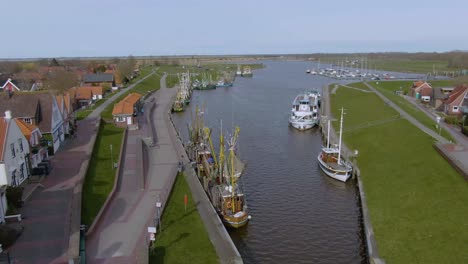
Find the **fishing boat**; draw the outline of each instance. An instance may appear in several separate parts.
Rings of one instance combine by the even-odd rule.
[[[242,76],[245,77],[252,77],[253,75],[253,74],[250,67],[249,66],[245,66],[243,71],[242,72]]]
[[[233,83],[228,82],[224,80],[221,80],[217,82],[216,86],[217,88],[222,87],[229,87],[233,86]]]
[[[343,125],[343,113],[344,111],[342,107],[341,112],[339,142],[338,146],[330,147],[330,120],[328,120],[327,146],[322,148],[322,150],[318,156],[319,165],[322,171],[327,175],[332,178],[340,181],[345,182],[351,177],[352,171],[352,166],[348,163],[343,160],[341,156],[342,137]]]
[[[251,217],[249,215],[244,192],[243,191],[239,182],[244,166],[242,162],[238,158],[235,151],[240,130],[237,126],[234,133],[227,143],[229,151],[229,155],[228,159],[224,159],[224,138],[221,132],[220,141],[220,150],[218,173],[217,181],[219,184],[212,188],[211,193],[212,202],[216,210],[220,216],[225,226],[232,228],[239,228],[246,225]]]
[[[240,65],[237,65],[237,69],[236,74],[238,76],[242,76],[242,73]]]
[[[236,128],[234,135],[228,140],[229,158],[225,160],[225,150],[224,135],[220,132],[219,158],[216,157],[216,153],[211,138],[211,129],[207,127],[203,127],[203,112],[199,112],[197,107],[196,114],[196,123],[195,127],[189,126],[189,134],[191,141],[187,146],[190,158],[195,161],[197,175],[214,208],[225,225],[232,228],[238,228],[246,225],[251,217],[248,214],[246,201],[244,193],[239,182],[244,166],[242,162],[237,157],[235,151],[236,146],[240,129]]]
[[[297,95],[293,102],[291,112],[289,119],[289,123],[295,128],[299,130],[306,130],[311,128],[318,124],[319,120],[319,110],[320,94],[316,91],[309,91]]]

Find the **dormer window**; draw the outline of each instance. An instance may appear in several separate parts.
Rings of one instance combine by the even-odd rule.
[[[32,119],[30,118],[24,118],[23,120],[25,123],[32,124]]]

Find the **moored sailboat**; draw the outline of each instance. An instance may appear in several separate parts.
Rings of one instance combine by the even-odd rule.
[[[340,181],[345,182],[351,177],[352,170],[352,166],[348,163],[342,159],[341,155],[342,137],[343,124],[343,120],[344,108],[341,109],[340,129],[339,142],[338,147],[330,147],[330,120],[328,120],[327,146],[322,148],[322,150],[317,157],[320,167],[325,174],[332,178]]]

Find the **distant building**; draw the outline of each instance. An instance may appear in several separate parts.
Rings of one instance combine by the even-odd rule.
[[[115,86],[114,75],[111,73],[94,73],[92,74],[85,74],[82,81],[85,86],[107,86],[111,88]]]
[[[89,106],[91,104],[94,102],[103,98],[103,87],[101,86],[82,86],[80,87],[74,87],[69,90],[71,96],[71,100],[75,100],[74,105],[76,105],[77,109]]]
[[[142,95],[138,93],[131,93],[121,101],[114,105],[113,112],[112,112],[114,123],[118,126],[123,127],[128,126],[132,126],[138,125],[135,118],[140,111],[142,106],[141,101]]]

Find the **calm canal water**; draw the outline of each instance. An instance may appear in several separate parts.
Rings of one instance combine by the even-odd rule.
[[[288,116],[292,101],[299,92],[313,88],[321,89],[323,85],[335,81],[326,77],[306,75],[304,70],[311,67],[310,63],[295,61],[264,62],[267,68],[254,71],[254,78],[237,78],[233,87],[223,88],[207,91],[195,91],[192,98],[191,108],[183,113],[173,115],[174,122],[183,136],[187,139],[187,125],[191,120],[196,105],[205,106],[205,123],[215,130],[213,140],[217,141],[222,119],[223,132],[237,125],[241,128],[239,147],[240,158],[248,164],[242,178],[252,219],[246,228],[230,231],[231,236],[246,263],[367,263],[361,228],[357,188],[354,180],[342,183],[325,176],[320,170],[316,159],[322,144],[318,129],[301,132],[288,126]]]

